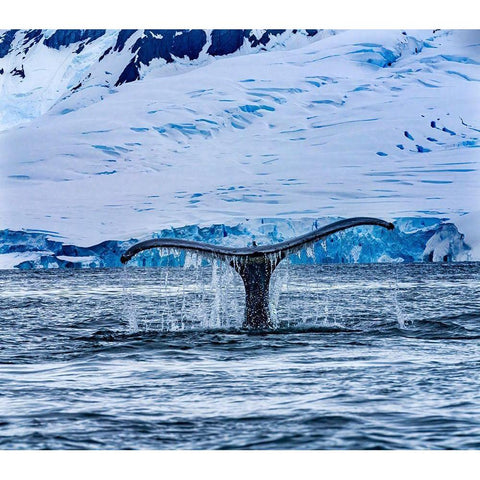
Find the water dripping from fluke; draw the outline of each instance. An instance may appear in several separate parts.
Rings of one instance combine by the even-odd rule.
[[[413,321],[408,318],[399,300],[398,296],[399,292],[398,271],[398,265],[395,265],[394,274],[394,285],[392,291],[392,301],[395,311],[395,317],[397,321],[398,325],[401,330],[407,330],[413,326]]]
[[[217,284],[214,303],[211,313],[212,324],[221,327],[221,320],[218,315],[219,309],[219,302],[226,301],[219,293],[219,283],[217,275],[217,261],[220,261],[234,269],[241,277],[245,291],[245,306],[243,328],[253,330],[269,330],[274,328],[276,324],[276,315],[271,313],[270,309],[271,303],[270,298],[271,292],[270,281],[273,273],[281,261],[291,254],[299,253],[303,248],[307,248],[307,256],[313,256],[312,244],[335,233],[354,227],[364,225],[371,225],[380,226],[389,230],[394,228],[393,224],[380,219],[367,217],[356,217],[351,219],[341,220],[303,235],[273,245],[238,248],[221,246],[187,240],[167,238],[156,238],[138,243],[129,248],[121,257],[121,261],[124,265],[137,254],[143,251],[154,248],[160,248],[162,254],[169,250],[174,250],[174,254],[178,256],[183,251],[193,253],[198,257],[202,257],[213,260],[212,281],[213,285]],[[276,307],[275,301],[277,293],[273,287],[273,303]],[[138,328],[136,319],[132,326]]]
[[[124,265],[122,275],[122,285],[123,293],[125,300],[123,306],[123,315],[127,322],[128,326],[128,333],[137,333],[139,329],[137,320],[136,313],[133,303],[133,296],[131,288],[131,283],[128,271],[126,265]]]

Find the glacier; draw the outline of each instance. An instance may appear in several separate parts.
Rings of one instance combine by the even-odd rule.
[[[144,238],[121,241],[109,240],[87,247],[66,244],[50,233],[2,230],[0,234],[0,268],[36,269],[41,268],[100,268],[121,266],[120,257],[128,248],[139,241],[149,238],[180,238],[220,245],[243,247],[252,245],[253,240],[258,245],[277,243],[331,223],[339,218],[309,219],[305,218],[294,221],[272,218],[249,220],[241,224],[230,226],[222,224],[200,227],[196,225],[165,229]],[[391,231],[371,226],[356,227],[333,235],[296,254],[290,256],[289,261],[294,264],[329,263],[415,262],[471,261],[471,248],[464,242],[464,235],[459,232],[455,225],[436,218],[421,219],[415,218],[402,218],[394,222],[395,230]],[[156,248],[136,255],[129,263],[135,266],[186,266],[185,251],[168,254]]]
[[[119,266],[119,255],[135,241],[160,235],[245,246],[254,239],[259,243],[272,243],[311,231],[314,226],[353,216],[373,216],[394,222],[397,228],[387,234],[365,227],[314,248],[317,262],[440,261],[480,261],[479,133],[480,129],[480,31],[442,30],[296,30],[21,30],[0,31],[0,268],[81,268]],[[137,264],[159,265],[158,251],[139,257]],[[293,261],[311,262],[306,253]]]

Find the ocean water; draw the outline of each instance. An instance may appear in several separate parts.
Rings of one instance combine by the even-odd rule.
[[[244,303],[241,281],[228,267],[192,265],[188,268],[21,271],[0,271],[0,449],[480,449],[480,263],[467,263],[463,264],[281,265],[272,281],[272,314],[277,328],[266,333],[241,330]]]

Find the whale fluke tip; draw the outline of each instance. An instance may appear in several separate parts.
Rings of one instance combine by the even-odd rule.
[[[394,228],[395,228],[393,223],[388,223],[387,228],[389,230],[394,230]]]

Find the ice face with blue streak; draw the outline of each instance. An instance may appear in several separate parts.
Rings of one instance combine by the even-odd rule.
[[[404,218],[396,221],[394,232],[372,226],[363,226],[340,232],[315,243],[312,248],[307,248],[290,257],[290,262],[299,264],[326,263],[418,262],[434,262],[463,261],[470,259],[470,247],[464,242],[464,237],[453,224],[437,219]],[[120,267],[120,255],[140,239],[120,241],[111,240],[87,247],[64,244],[61,240],[46,232],[22,232],[5,230],[0,232],[0,260],[13,262],[9,266],[20,269]],[[251,246],[253,241],[260,245],[277,243],[305,233],[338,219],[306,219],[295,221],[283,221],[276,219],[261,219],[234,226],[216,225],[201,228],[195,225],[163,230],[152,234],[152,238],[180,238],[213,244],[242,247]],[[130,265],[145,266],[184,266],[185,253],[169,254],[157,248],[140,253],[130,261]],[[32,257],[25,261],[21,255]]]

